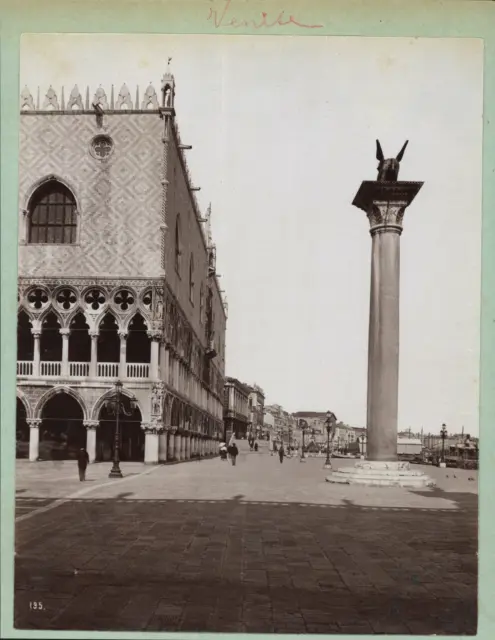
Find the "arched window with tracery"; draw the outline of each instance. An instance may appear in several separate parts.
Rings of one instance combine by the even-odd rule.
[[[180,215],[178,214],[176,219],[175,234],[175,267],[176,271],[180,276],[181,258],[182,255],[181,234]]]
[[[69,188],[54,179],[46,182],[37,189],[31,198],[28,209],[28,230],[27,239],[29,243],[64,244],[75,243],[77,238],[77,208],[75,199]]]
[[[194,304],[194,289],[195,285],[194,278],[194,258],[192,254],[190,258],[189,269],[189,298],[191,303]]]

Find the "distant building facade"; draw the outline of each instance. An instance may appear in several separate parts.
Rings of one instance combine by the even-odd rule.
[[[20,134],[20,202],[18,308],[17,421],[18,454],[33,460],[53,455],[72,458],[82,445],[87,448],[91,461],[110,460],[113,451],[115,420],[107,402],[119,378],[133,411],[121,417],[121,458],[154,463],[185,459],[214,452],[223,430],[226,310],[216,275],[216,250],[211,238],[209,209],[206,226],[199,211],[175,117],[175,79],[167,69],[159,96],[151,85],[134,100],[125,84],[117,95],[107,96],[101,86],[91,98],[74,87],[67,99],[50,88],[41,101],[24,88],[21,95]]]
[[[237,438],[247,438],[248,428],[250,420],[250,412],[248,404],[249,396],[249,391],[246,385],[235,378],[228,377],[225,379],[224,394],[224,421],[225,425],[224,440],[227,441],[232,433]]]
[[[249,410],[249,431],[258,436],[263,432],[265,405],[265,395],[263,389],[255,384],[252,386],[248,386],[249,396],[248,400]]]

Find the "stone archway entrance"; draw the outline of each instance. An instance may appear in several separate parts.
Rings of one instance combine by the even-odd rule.
[[[141,428],[142,417],[140,410],[136,408],[131,416],[120,414],[119,419],[120,441],[120,457],[121,461],[133,461],[144,462],[145,436],[144,432]],[[115,432],[116,425],[115,420],[115,416],[103,405],[99,413],[99,426],[97,430],[96,453],[96,462],[107,461],[111,461],[113,457]]]
[[[43,460],[54,459],[60,460],[69,459],[75,459],[80,448],[86,446],[86,430],[83,425],[83,409],[75,398],[65,392],[61,392],[49,398],[43,407],[41,415],[39,450],[39,459]]]
[[[29,448],[30,430],[27,421],[27,414],[26,409],[22,401],[17,397],[16,418],[16,458],[29,458]]]

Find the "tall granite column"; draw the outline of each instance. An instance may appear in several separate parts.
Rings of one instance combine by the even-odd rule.
[[[405,210],[411,203],[421,187],[422,183],[392,181],[388,182],[369,181],[363,182],[352,204],[365,211],[369,219],[372,242],[368,365],[367,426],[367,458],[372,461],[397,461],[397,451],[399,344],[400,263],[400,238]]]

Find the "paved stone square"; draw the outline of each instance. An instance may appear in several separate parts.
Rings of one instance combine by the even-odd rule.
[[[326,483],[323,458],[312,458],[302,465],[296,457],[283,462],[265,452],[256,454],[243,450],[235,467],[219,458],[156,468],[135,464],[123,465],[124,480],[109,480],[109,464],[90,465],[87,483],[79,483],[75,463],[17,463],[16,580],[15,627],[22,629],[47,629],[317,633],[476,634],[477,621],[477,472],[423,467],[438,480],[436,489],[420,491],[389,488],[353,487]],[[30,602],[42,602],[42,610],[30,609]],[[334,466],[353,463],[333,459]]]

